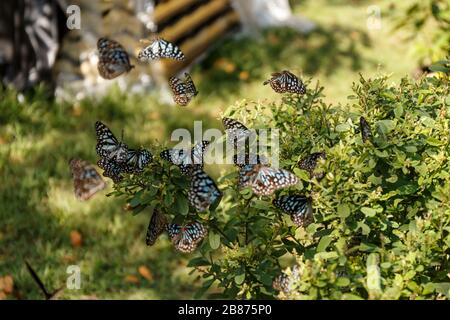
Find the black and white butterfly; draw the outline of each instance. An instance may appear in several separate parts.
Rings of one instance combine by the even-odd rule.
[[[253,191],[256,195],[271,195],[275,191],[281,188],[292,186],[298,184],[299,178],[292,173],[283,169],[277,169],[259,164],[253,165],[249,164],[242,167],[239,172],[239,182],[238,184],[240,188],[251,187]]]
[[[230,144],[232,143],[235,148],[239,145],[237,144],[241,144],[246,141],[245,140],[251,136],[252,132],[251,130],[250,130],[244,125],[238,121],[230,118],[224,117],[222,120],[223,125],[224,125],[227,136],[227,140]]]
[[[98,67],[99,75],[105,79],[113,79],[126,72],[129,72],[134,66],[130,64],[130,62],[128,54],[122,46],[117,42],[108,38],[102,37],[97,42],[97,47],[99,55]]]
[[[112,179],[114,183],[117,183],[123,180],[123,174],[126,173],[126,169],[125,164],[120,164],[116,162],[113,160],[109,160],[105,158],[102,158],[98,160],[97,164],[100,168],[104,170],[103,173],[103,177],[107,177]]]
[[[364,143],[371,138],[372,134],[370,126],[364,117],[361,116],[360,119],[360,127],[362,139]]]
[[[127,159],[125,165],[125,171],[128,173],[132,173],[137,174],[141,173],[146,166],[151,162],[152,162],[153,157],[151,153],[147,150],[142,148],[137,150],[131,149],[128,150]]]
[[[106,187],[106,184],[99,174],[96,170],[95,167],[86,161],[79,159],[71,159],[69,163],[71,170],[73,178],[74,186],[74,192],[77,199],[84,201],[90,199],[93,195],[102,190]]]
[[[193,81],[191,77],[188,73],[184,73],[185,77],[184,81],[178,78],[174,77],[169,77],[169,84],[173,93],[174,100],[178,105],[182,106],[186,106],[191,100],[194,97],[198,94],[198,92]]]
[[[202,224],[198,222],[193,222],[195,223],[190,223],[183,226],[176,224],[167,224],[167,230],[169,237],[177,250],[184,253],[188,253],[193,252],[207,235],[207,230]]]
[[[195,145],[191,150],[187,149],[168,149],[164,150],[160,153],[160,157],[165,160],[170,162],[175,165],[179,167],[182,174],[185,175],[191,175],[193,169],[198,168],[202,169],[204,164],[204,154],[210,142],[203,140]]]
[[[183,52],[174,44],[170,42],[159,37],[155,37],[150,45],[149,45],[139,52],[138,57],[139,60],[143,61],[160,59],[161,58],[168,58],[181,61],[185,59]]]
[[[311,199],[306,197],[302,195],[286,195],[277,198],[273,200],[273,205],[284,212],[290,215],[292,222],[297,226],[306,226],[313,221],[312,208],[311,203]]]
[[[299,167],[304,170],[308,171],[311,177],[321,178],[325,174],[321,173],[314,173],[314,171],[317,165],[318,160],[321,159],[326,159],[326,153],[324,152],[317,152],[311,154],[304,158],[299,162]]]
[[[204,211],[208,209],[210,205],[217,202],[222,196],[221,192],[216,185],[213,179],[212,179],[200,168],[194,168],[192,172],[190,188],[188,192],[188,199],[191,205],[199,211]]]
[[[122,142],[119,142],[112,132],[106,125],[99,121],[97,121],[95,125],[97,140],[96,150],[98,155],[103,158],[109,160],[113,160],[118,163],[123,163],[127,161],[128,157],[128,146]]]
[[[287,70],[283,70],[282,72],[271,73],[271,79],[264,81],[263,85],[269,84],[275,92],[279,93],[283,93],[287,92],[289,93],[304,94],[306,93],[306,88],[302,81],[296,76]]]
[[[150,246],[154,245],[159,236],[163,233],[167,226],[167,221],[166,216],[162,213],[156,208],[155,208],[152,215],[147,229],[146,238],[146,243],[149,247]]]

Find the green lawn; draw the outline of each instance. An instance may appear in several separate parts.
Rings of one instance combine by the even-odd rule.
[[[199,96],[186,108],[158,104],[152,97],[133,96],[112,91],[109,96],[99,101],[89,100],[74,104],[51,104],[39,94],[27,97],[22,101],[11,91],[1,92],[0,113],[0,276],[12,275],[16,286],[16,294],[22,298],[37,299],[43,297],[26,270],[23,260],[29,260],[49,288],[56,288],[65,282],[67,265],[78,264],[82,271],[82,289],[64,292],[63,298],[79,298],[93,296],[102,299],[146,299],[191,298],[200,283],[186,266],[186,256],[176,253],[164,235],[151,249],[144,244],[149,215],[141,214],[135,217],[123,209],[123,201],[105,197],[112,187],[85,203],[79,202],[74,198],[68,160],[75,156],[96,162],[94,122],[98,119],[104,121],[118,134],[123,127],[127,143],[138,145],[142,144],[155,151],[168,141],[172,130],[180,127],[193,128],[193,120],[204,120],[204,128],[212,127],[221,128],[219,115],[229,105],[240,99],[256,100],[279,99],[269,88],[261,84],[271,72],[286,68],[324,85],[327,102],[345,103],[353,82],[358,80],[359,71],[367,77],[382,73],[392,73],[392,81],[396,80],[415,69],[415,60],[409,53],[409,45],[401,42],[398,35],[390,34],[389,1],[381,1],[383,29],[378,31],[370,31],[366,29],[367,7],[373,2],[359,1],[321,1],[303,1],[295,5],[295,11],[317,22],[319,28],[308,36],[298,35],[286,29],[267,31],[257,40],[227,40],[211,52],[210,56],[193,70],[192,76],[198,84]],[[72,247],[69,234],[75,230],[81,233],[83,241],[81,247]],[[139,275],[138,268],[145,265],[153,272],[153,280],[148,280]],[[130,276],[136,276],[139,282],[130,281]]]

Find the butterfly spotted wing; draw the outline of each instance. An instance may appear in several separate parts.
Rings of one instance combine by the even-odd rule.
[[[185,59],[183,52],[174,44],[168,41],[161,38],[156,37],[151,43],[151,44],[140,51],[138,55],[138,59],[142,61],[154,60],[162,58],[168,58],[181,61]]]
[[[178,105],[182,106],[186,106],[190,102],[192,98],[198,94],[194,83],[191,77],[188,73],[185,73],[185,79],[183,82],[181,79],[174,77],[169,77],[169,84],[173,93],[174,100]]]
[[[201,241],[206,237],[207,233],[207,229],[203,225],[198,222],[195,222],[182,226],[175,224],[171,224],[167,225],[167,230],[169,237],[177,250],[184,253],[189,253],[194,251],[198,246]]]
[[[246,165],[239,171],[239,186],[242,188],[250,186],[256,195],[271,195],[276,190],[298,184],[299,180],[297,176],[286,170],[282,169],[277,169],[259,164],[255,165]]]
[[[326,159],[326,153],[324,152],[317,152],[311,154],[304,158],[299,162],[299,167],[309,172],[312,177],[314,175],[314,171],[317,165],[317,161],[320,159]]]
[[[291,275],[288,275],[284,273],[282,273],[275,278],[272,284],[272,286],[275,290],[287,293],[291,290],[296,280],[297,282],[300,277],[299,278],[299,273],[298,266],[294,266]]]
[[[93,195],[102,190],[106,187],[106,183],[101,177],[96,170],[94,166],[85,161],[78,159],[71,159],[69,163],[71,170],[73,178],[74,184],[74,192],[76,197],[80,200],[84,201],[90,199]]]
[[[137,174],[141,173],[146,166],[152,161],[153,157],[152,155],[148,150],[144,149],[140,149],[136,150],[132,149],[129,149],[127,159],[125,165],[125,169],[127,173],[132,173]]]
[[[290,72],[286,70],[282,71],[283,72],[272,73],[271,79],[267,80],[262,84],[266,85],[269,84],[275,92],[279,93],[283,93],[287,92],[291,93],[304,94],[306,93],[306,88],[302,81],[296,76]]]
[[[102,37],[97,41],[97,47],[99,55],[98,70],[101,77],[105,79],[113,79],[126,72],[130,71],[134,66],[130,64],[129,56],[123,47],[117,42],[108,38]]]
[[[104,177],[108,177],[112,179],[114,183],[117,183],[123,180],[123,173],[127,172],[126,171],[124,164],[120,164],[116,162],[113,160],[109,160],[105,158],[101,158],[97,163],[97,164],[100,168],[104,170],[103,175]]]
[[[220,190],[217,187],[214,181],[200,168],[194,168],[192,172],[191,180],[191,184],[190,188],[188,192],[188,199],[191,205],[199,211],[204,211],[208,209],[210,205],[217,202],[221,198],[222,194]]]
[[[233,163],[238,167],[242,169],[245,165],[263,164],[266,165],[270,162],[268,160],[265,156],[253,153],[245,152],[247,153],[239,153],[234,155],[233,158]]]
[[[166,228],[167,224],[167,220],[165,215],[155,208],[152,215],[147,229],[146,239],[146,243],[149,247],[150,246],[154,245],[159,236],[163,233]]]
[[[279,197],[273,200],[273,205],[284,212],[290,215],[292,222],[297,226],[305,226],[309,224],[313,220],[312,213],[312,209],[310,199],[301,195],[287,195]]]
[[[123,143],[118,141],[117,139],[111,131],[106,125],[99,121],[97,121],[95,125],[97,140],[96,150],[98,155],[103,158],[116,161],[117,163],[121,163],[125,162],[128,158],[128,147]]]
[[[239,142],[240,143],[246,139],[251,135],[251,131],[244,125],[238,121],[230,118],[224,117],[222,120],[223,125],[224,125],[227,136],[227,139],[228,143],[232,143],[236,148]]]
[[[368,139],[369,140],[372,135],[370,126],[364,117],[361,116],[360,119],[360,128],[363,142],[365,143]]]
[[[181,149],[170,149],[164,150],[160,153],[160,157],[165,160],[170,162],[175,165],[179,167],[182,174],[190,176],[194,168],[203,168],[203,162],[204,154],[210,142],[204,140],[195,145],[191,150]]]

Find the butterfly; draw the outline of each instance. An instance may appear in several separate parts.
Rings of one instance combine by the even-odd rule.
[[[296,185],[299,181],[298,177],[286,170],[273,168],[259,164],[253,165],[249,164],[242,167],[239,173],[239,187],[242,188],[250,186],[256,195],[271,195],[275,190],[289,186]]]
[[[118,141],[117,139],[111,131],[106,125],[99,121],[96,121],[95,125],[97,140],[96,150],[98,155],[103,158],[110,160],[113,160],[118,163],[124,163],[128,158],[128,146],[123,143]]]
[[[288,275],[284,273],[282,273],[276,277],[273,281],[272,286],[275,290],[287,293],[291,290],[295,282],[299,280],[299,270],[297,265],[293,267],[291,275]]]
[[[169,58],[180,61],[185,59],[183,52],[175,45],[166,40],[161,38],[157,37],[147,47],[140,51],[138,55],[138,59],[142,61],[153,60],[164,58]]]
[[[182,226],[175,224],[167,224],[167,230],[169,237],[177,250],[184,253],[188,253],[192,252],[197,248],[199,243],[206,237],[207,233],[207,229],[203,225],[198,222],[194,222]]]
[[[297,226],[305,226],[313,221],[311,202],[310,204],[310,199],[302,195],[286,195],[277,198],[272,201],[273,205],[279,209],[290,215],[292,222]]]
[[[144,149],[140,149],[136,150],[132,149],[129,149],[127,155],[127,159],[125,165],[125,171],[128,173],[133,173],[137,174],[142,172],[145,167],[152,161],[153,157],[151,153],[148,150]]]
[[[169,84],[173,92],[174,96],[174,101],[181,106],[186,106],[190,102],[192,98],[198,94],[198,92],[193,81],[191,77],[188,73],[184,73],[186,79],[183,81],[178,78],[174,77],[169,77]]]
[[[370,126],[364,117],[361,116],[360,119],[360,128],[363,142],[365,143],[372,135]]]
[[[203,161],[204,153],[211,142],[203,140],[195,145],[191,150],[181,149],[170,149],[164,150],[160,153],[160,157],[165,160],[170,162],[175,165],[179,167],[182,174],[187,175],[191,175],[193,168],[203,168]]]
[[[102,190],[106,187],[106,183],[101,177],[96,170],[95,167],[87,162],[80,159],[71,159],[69,163],[71,170],[73,178],[74,186],[74,192],[76,197],[80,200],[84,201],[89,199],[96,193]]]
[[[97,47],[99,54],[98,70],[101,77],[105,79],[113,79],[126,72],[130,71],[134,66],[130,64],[129,56],[123,47],[117,42],[108,38],[102,37],[97,41]]]
[[[97,163],[97,164],[100,168],[104,170],[103,175],[104,177],[108,177],[112,179],[114,183],[118,183],[119,182],[123,179],[123,175],[126,171],[125,165],[124,164],[120,164],[112,160],[109,160],[105,158],[101,158]]]
[[[238,121],[230,118],[224,117],[222,120],[223,125],[224,125],[227,136],[227,139],[229,143],[233,143],[234,147],[237,147],[237,144],[251,135],[251,131],[244,125]]]
[[[217,187],[214,181],[200,168],[194,168],[192,172],[191,184],[190,188],[188,192],[188,199],[191,205],[199,211],[204,211],[208,209],[210,205],[214,203],[222,197],[222,193]]]
[[[159,236],[163,233],[166,228],[167,224],[167,220],[165,215],[161,213],[158,209],[155,208],[151,217],[147,230],[146,239],[146,243],[148,246],[152,246],[156,241]]]
[[[247,152],[243,154],[242,153],[236,154],[233,156],[233,162],[237,167],[242,168],[246,165],[251,164],[262,164],[267,165],[269,162],[267,158],[265,156],[248,152]]]
[[[283,93],[287,92],[291,93],[304,94],[306,93],[306,88],[302,81],[296,76],[290,72],[286,70],[281,72],[271,73],[271,79],[264,81],[263,85],[269,84],[275,92],[279,93]]]
[[[311,177],[315,176],[319,178],[324,175],[322,174],[324,173],[318,174],[314,174],[314,171],[317,165],[317,161],[320,159],[326,159],[326,153],[324,152],[317,152],[311,154],[304,158],[299,162],[299,167],[304,170],[308,171]]]

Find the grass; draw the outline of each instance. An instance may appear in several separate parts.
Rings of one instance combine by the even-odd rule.
[[[195,67],[192,74],[201,93],[187,109],[159,104],[153,97],[128,95],[114,90],[103,99],[89,99],[73,103],[51,103],[39,90],[27,96],[18,96],[11,90],[1,92],[0,115],[0,276],[12,275],[16,288],[13,298],[38,299],[43,297],[26,271],[23,260],[29,260],[49,288],[57,288],[66,282],[66,268],[74,263],[82,269],[82,288],[78,290],[66,290],[62,298],[141,299],[166,299],[191,298],[200,284],[194,275],[189,275],[186,257],[175,252],[165,236],[152,248],[146,247],[144,239],[149,216],[143,213],[135,217],[123,209],[123,201],[105,197],[112,187],[85,203],[77,202],[73,196],[68,161],[73,155],[95,163],[95,137],[93,126],[97,119],[104,121],[118,134],[123,127],[126,141],[133,145],[145,145],[156,151],[161,144],[166,144],[173,129],[182,127],[193,128],[193,120],[203,120],[205,128],[211,127],[220,128],[219,115],[229,105],[243,98],[251,100],[279,99],[263,82],[271,72],[287,68],[324,85],[327,102],[345,103],[353,81],[357,81],[359,72],[369,77],[381,72],[392,73],[393,82],[411,72],[415,65],[407,44],[401,43],[396,35],[389,33],[389,19],[383,17],[383,28],[379,31],[370,31],[366,29],[367,7],[371,3],[364,1],[354,1],[350,7],[345,2],[320,0],[295,3],[295,11],[315,21],[320,27],[309,35],[300,35],[285,29],[265,31],[257,40],[246,39],[227,40],[213,50],[205,61]],[[81,233],[83,242],[81,246],[72,246],[69,235],[75,230]],[[148,280],[139,275],[138,266],[147,266],[153,274],[153,280]],[[388,12],[389,1],[380,1],[383,12]]]

